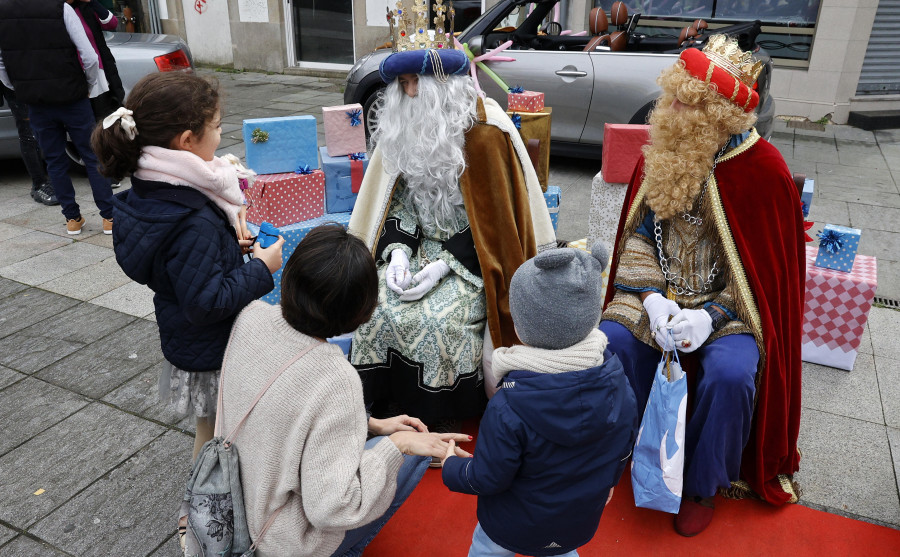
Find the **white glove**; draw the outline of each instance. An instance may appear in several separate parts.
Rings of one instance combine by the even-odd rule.
[[[398,248],[391,251],[391,259],[385,273],[385,281],[388,288],[398,294],[403,294],[405,288],[408,287],[412,279],[409,269],[409,258],[403,250]]]
[[[688,353],[692,352],[699,348],[708,338],[712,332],[712,317],[704,310],[697,310],[683,309],[675,316],[669,324],[672,329],[673,336],[675,340],[676,347],[683,352]]]
[[[677,303],[663,296],[659,293],[654,292],[648,296],[643,300],[643,304],[648,315],[651,329],[651,334],[658,345],[664,350],[672,350],[673,346],[667,344],[667,332],[666,327],[669,321],[669,317],[673,315],[678,314],[681,310]]]
[[[412,281],[418,285],[405,291],[400,295],[400,300],[405,302],[418,300],[435,287],[439,281],[449,273],[450,269],[448,265],[442,260],[437,260],[427,265],[412,278]]]

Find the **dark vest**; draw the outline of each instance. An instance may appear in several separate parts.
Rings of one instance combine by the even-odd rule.
[[[0,49],[5,67],[14,88],[18,100],[27,104],[44,105],[54,105],[69,104],[88,97],[88,84],[75,46],[68,34],[63,17],[63,0],[0,0]]]
[[[94,10],[90,5],[78,2],[81,5],[74,6],[81,14],[85,22],[93,35],[97,47],[98,53],[103,65],[103,70],[108,82],[110,92],[119,104],[124,103],[125,97],[124,88],[118,73],[115,59],[105,40],[104,32]]]

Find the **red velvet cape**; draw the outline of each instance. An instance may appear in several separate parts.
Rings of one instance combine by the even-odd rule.
[[[770,143],[760,138],[753,147],[733,158],[719,163],[714,170],[722,205],[760,317],[765,355],[757,376],[757,401],[749,439],[742,456],[741,478],[749,483],[754,492],[773,505],[791,502],[791,492],[782,487],[780,475],[791,475],[799,469],[797,446],[801,409],[801,337],[805,284],[805,254],[803,221],[798,193],[783,157]],[[642,182],[644,160],[640,157],[627,191],[616,239],[617,248],[610,271],[609,284],[614,284],[625,224],[629,210]],[[606,304],[611,300],[615,289],[608,288]]]

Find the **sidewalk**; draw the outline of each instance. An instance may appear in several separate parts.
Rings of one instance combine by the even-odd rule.
[[[177,556],[174,517],[190,467],[193,423],[179,419],[158,403],[156,382],[162,362],[150,290],[126,279],[114,260],[111,237],[103,235],[84,174],[73,173],[87,225],[81,236],[67,237],[58,207],[39,206],[29,196],[30,182],[20,161],[0,161],[0,243],[0,441],[0,556],[127,555]],[[854,371],[848,372],[804,363],[801,483],[805,492],[800,504],[900,529],[897,471],[900,467],[900,345],[893,340],[900,329],[900,311],[873,307]],[[771,141],[782,151],[791,169],[816,180],[816,193],[810,216],[819,231],[823,222],[863,228],[860,253],[878,256],[879,296],[900,300],[900,130],[873,133],[830,124],[824,132],[791,129],[780,121]],[[321,122],[321,106],[342,104],[341,83],[321,78],[245,73],[199,72],[219,78],[226,97],[220,153],[245,154],[239,128],[244,118],[312,114]],[[586,237],[591,181],[600,161],[552,160],[550,181],[562,188],[559,238],[570,240]]]

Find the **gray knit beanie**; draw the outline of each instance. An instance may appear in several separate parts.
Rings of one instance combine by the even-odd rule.
[[[519,267],[511,280],[509,297],[510,311],[519,338],[527,345],[547,349],[560,349],[569,347],[583,340],[599,322],[603,303],[601,297],[602,279],[601,274],[609,259],[607,248],[598,241],[592,248],[591,254],[579,249],[568,248],[554,249],[542,252]]]

